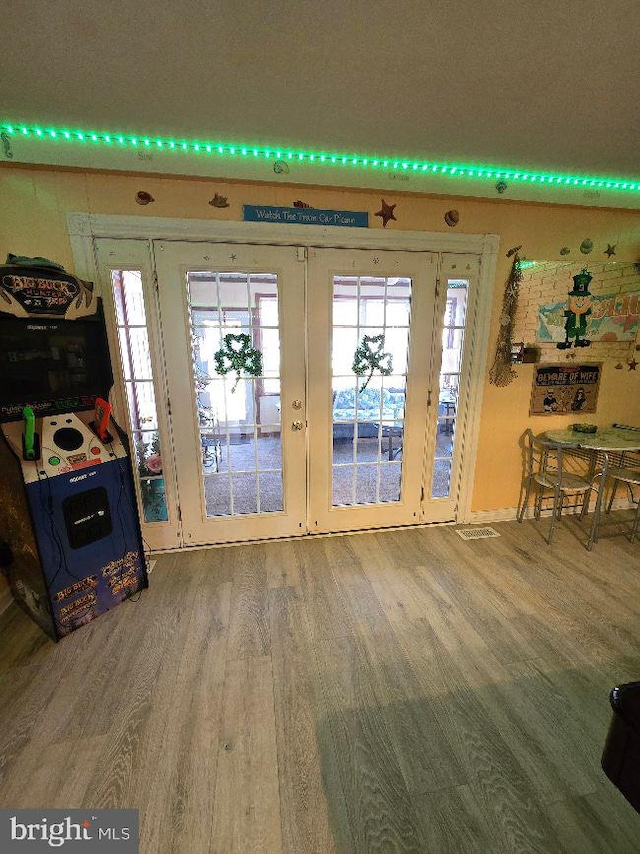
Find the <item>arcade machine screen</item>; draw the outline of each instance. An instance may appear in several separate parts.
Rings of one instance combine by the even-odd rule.
[[[87,393],[93,389],[110,388],[112,377],[106,342],[94,320],[58,321],[51,323],[0,318],[0,420],[19,417],[26,402],[42,405],[34,407],[36,411],[49,404],[56,409],[77,408],[85,404],[88,408],[94,404]]]

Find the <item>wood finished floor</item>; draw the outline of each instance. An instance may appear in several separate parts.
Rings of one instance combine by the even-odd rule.
[[[268,543],[161,556],[139,603],[126,603],[55,645],[13,604],[0,619],[0,807],[138,807],[142,853],[351,854],[357,852],[483,852],[637,853],[640,849],[640,818],[600,770],[600,758],[611,715],[607,695],[615,683],[640,679],[640,544],[606,534],[590,554],[576,539],[578,528],[570,519],[547,548],[537,522],[494,524],[501,537],[468,542],[446,527]]]

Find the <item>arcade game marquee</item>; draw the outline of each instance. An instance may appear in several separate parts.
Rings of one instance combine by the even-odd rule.
[[[9,257],[0,270],[0,537],[5,571],[15,600],[55,641],[149,586],[137,508],[128,439],[112,417],[107,399],[113,380],[101,300],[94,294],[92,283],[82,281],[49,260]]]

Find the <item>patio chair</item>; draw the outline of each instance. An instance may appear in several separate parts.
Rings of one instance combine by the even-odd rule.
[[[221,459],[221,439],[218,419],[214,411],[204,406],[198,406],[198,414],[200,429],[200,438],[202,453],[202,461],[204,469],[209,469],[215,465],[215,471],[218,473]]]
[[[610,512],[619,485],[623,484],[627,487],[632,505],[637,505],[629,538],[632,543],[638,533],[640,522],[640,455],[636,452],[630,455],[623,452],[616,464],[608,469],[608,477],[613,482],[606,512]],[[638,488],[638,495],[634,497],[634,487]]]
[[[517,521],[521,523],[527,510],[532,489],[536,492],[534,502],[534,519],[540,520],[543,497],[551,498],[551,520],[546,542],[551,545],[557,522],[560,518],[566,497],[574,498],[574,507],[581,503],[580,521],[588,511],[592,492],[596,492],[598,496],[587,546],[589,551],[597,540],[599,517],[604,479],[607,467],[607,454],[589,458],[583,450],[571,449],[534,435],[531,429],[527,429],[523,437],[524,449],[524,496],[518,511]]]

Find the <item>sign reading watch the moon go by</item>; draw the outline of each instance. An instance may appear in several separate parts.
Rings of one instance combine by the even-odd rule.
[[[344,227],[368,228],[368,212],[361,212],[334,210],[326,210],[301,207],[284,207],[257,205],[243,205],[243,221],[287,224],[297,224]]]

